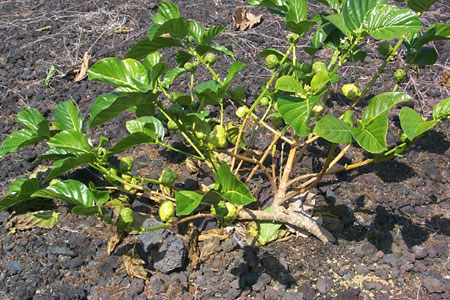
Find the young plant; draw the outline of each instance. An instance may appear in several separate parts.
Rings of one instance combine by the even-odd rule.
[[[403,107],[399,115],[403,135],[395,146],[387,146],[388,115],[394,106],[412,98],[397,90],[407,72],[396,74],[397,84],[394,89],[374,96],[360,114],[355,107],[367,94],[403,44],[408,49],[407,64],[420,66],[435,63],[427,57],[432,51],[423,48],[430,41],[450,38],[449,25],[433,24],[420,36],[422,25],[414,10],[421,13],[428,9],[418,1],[406,1],[412,9],[401,9],[382,0],[320,1],[335,13],[315,15],[307,20],[307,0],[251,0],[249,4],[266,6],[285,18],[290,46],[284,53],[275,49],[266,49],[260,52],[272,74],[251,106],[245,104],[245,87],[230,89],[230,82],[246,65],[238,60],[231,64],[224,79],[212,68],[219,55],[226,55],[235,60],[231,46],[213,44],[213,39],[227,28],[218,25],[205,30],[201,24],[183,18],[174,4],[162,1],[145,38],[135,44],[123,59],[108,57],[93,65],[88,72],[90,80],[106,82],[115,86],[114,93],[98,96],[91,110],[87,126],[91,128],[102,125],[127,110],[133,111],[136,118],[125,123],[130,134],[110,147],[106,147],[107,138],[102,137],[95,146],[85,133],[85,123],[72,101],[61,102],[54,111],[54,122],[46,121],[36,109],[24,109],[15,119],[27,128],[12,133],[2,144],[0,158],[23,147],[40,142],[47,143],[49,149],[40,158],[54,160],[53,168],[41,184],[36,178],[15,180],[0,204],[0,210],[31,199],[48,198],[66,201],[75,205],[71,212],[83,215],[94,215],[131,233],[163,228],[199,217],[214,216],[222,226],[228,226],[236,219],[257,221],[258,228],[250,230],[262,244],[275,239],[281,223],[295,230],[306,230],[324,242],[333,242],[335,238],[303,209],[303,201],[314,196],[311,191],[325,176],[403,155],[426,131],[450,118],[450,97],[435,106],[432,119],[426,120],[411,108]],[[173,185],[178,175],[170,169],[163,170],[158,180],[137,176],[130,173],[133,164],[131,158],[123,158],[118,169],[110,163],[110,159],[142,144],[156,144],[184,154],[209,166],[216,179],[215,184],[202,191],[177,190]],[[343,94],[351,101],[343,115],[324,114],[331,87],[340,85],[339,68],[346,63],[365,63],[364,42],[369,36],[382,41],[396,41],[394,46],[385,51],[385,60],[368,84],[360,90],[359,84],[341,85]],[[146,228],[133,225],[133,213],[128,199],[133,200],[134,195],[147,197],[159,205],[160,219],[168,224]],[[320,172],[293,177],[296,163],[308,155],[306,147],[321,138],[330,143],[330,150]],[[259,169],[274,188],[271,208],[263,209],[247,186]],[[74,168],[87,165],[96,171],[109,183],[103,186],[86,185],[76,180],[61,181],[56,178]],[[373,154],[373,158],[340,167],[335,167],[355,141],[364,150]],[[266,129],[273,139],[264,149],[254,149],[255,129],[247,132],[246,124],[250,120]],[[308,62],[297,62],[297,42],[315,25],[316,29],[310,46],[302,49],[312,57]],[[179,132],[190,150],[186,152],[165,144],[165,128]],[[183,74],[190,79],[189,94],[174,91],[174,81]],[[224,123],[224,107],[231,104],[230,99],[237,107],[237,122]],[[175,67],[171,68],[163,58],[163,50],[169,47],[176,48]],[[331,60],[326,62],[316,59],[316,53],[322,46],[333,49]],[[195,84],[196,72],[201,68],[209,72],[211,80]],[[108,206],[118,210],[118,217],[113,220],[105,216]],[[211,118],[209,107],[218,106],[219,118]],[[159,192],[146,188],[144,182],[160,185]],[[254,165],[249,173],[240,169],[244,162]],[[259,117],[255,108],[263,107],[264,114]],[[271,167],[264,164],[270,155],[273,161]],[[231,162],[221,159],[222,155],[230,156]],[[254,210],[246,207],[253,202]],[[282,149],[275,147],[280,140]]]

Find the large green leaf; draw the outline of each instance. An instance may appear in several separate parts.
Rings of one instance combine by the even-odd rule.
[[[54,112],[55,119],[58,121],[58,125],[60,129],[65,130],[70,130],[82,132],[83,130],[83,118],[79,116],[79,110],[74,104],[72,100],[67,100],[67,101],[59,103],[55,109]]]
[[[176,204],[176,215],[179,216],[188,215],[190,214],[197,208],[201,201],[203,196],[195,192],[186,190],[182,190],[184,191],[177,191],[175,192]]]
[[[155,38],[151,41],[147,38],[143,39],[135,44],[125,55],[126,58],[131,58],[136,60],[140,60],[145,58],[149,54],[153,53],[161,49],[169,47],[182,47],[183,45],[180,40],[174,38],[168,37],[159,37]]]
[[[302,84],[296,80],[293,76],[285,75],[283,76],[282,76],[276,81],[275,88],[279,90],[287,92],[304,94],[304,90]]]
[[[317,73],[314,76],[311,81],[311,88],[313,92],[317,92],[321,90],[330,80],[330,78],[327,70],[322,70]]]
[[[339,0],[317,0],[317,1],[322,3],[326,5],[330,8],[336,12],[340,12],[341,8],[341,6],[339,2]]]
[[[26,109],[24,109],[19,112],[16,117],[16,122],[17,122],[30,129],[36,131],[40,128],[38,128],[39,124],[40,123],[45,120],[44,118],[38,110],[30,108]]]
[[[352,134],[353,138],[357,141],[359,145],[367,151],[373,153],[380,153],[387,150],[386,137],[388,125],[388,117],[385,115],[379,115],[377,118],[373,119],[371,123],[367,125],[360,124],[360,127],[351,129]]]
[[[429,9],[430,6],[436,2],[438,1],[436,0],[405,0],[408,6],[413,10],[421,13]]]
[[[183,39],[187,34],[189,30],[189,22],[183,17],[180,17],[168,20],[162,24],[156,24],[150,27],[148,31],[148,37],[151,42],[156,38],[160,37],[161,35],[169,33],[173,37],[180,39]]]
[[[96,160],[96,156],[94,154],[90,153],[86,153],[78,157],[70,157],[58,160],[54,162],[52,169],[48,176],[46,177],[45,181],[48,181],[66,172],[67,171],[79,166],[89,163],[93,162]]]
[[[89,141],[88,137],[82,133],[77,131],[62,131],[57,134],[48,141],[49,148],[57,148],[65,150],[77,156],[82,154],[91,153],[95,154],[95,152]]]
[[[240,181],[231,171],[229,166],[224,162],[222,162],[217,172],[216,177],[216,182],[217,188],[215,188],[216,192],[220,194],[224,198],[236,205],[246,205],[257,200],[253,196],[250,191],[245,184]]]
[[[362,116],[362,120],[363,124],[368,125],[373,120],[378,117],[382,115],[388,115],[393,106],[411,99],[411,97],[404,93],[400,92],[384,92],[386,93],[379,94],[371,99],[369,103]]]
[[[313,132],[314,134],[323,138],[333,143],[349,143],[352,141],[351,126],[344,121],[337,118],[332,115],[326,115],[318,122],[314,128]]]
[[[209,81],[203,82],[199,84],[195,87],[195,92],[197,96],[201,103],[205,105],[209,104],[213,105],[217,105],[221,102],[221,97],[219,95],[220,89],[221,91],[222,87],[217,81],[213,81],[211,80]]]
[[[220,90],[219,97],[222,98],[224,97],[229,85],[238,72],[242,70],[246,65],[246,64],[239,61],[237,61],[232,64],[229,69],[226,77],[223,83],[222,82],[222,87]]]
[[[142,62],[142,63],[147,69],[151,71],[155,65],[159,63],[161,61],[162,55],[158,52],[154,52],[147,55]]]
[[[286,15],[286,22],[290,22],[299,23],[307,18],[307,8],[308,8],[306,0],[287,0],[289,7],[289,8]]]
[[[159,3],[158,7],[158,11],[164,18],[168,20],[169,19],[178,18],[180,15],[178,7],[172,3],[168,1],[163,1]]]
[[[148,93],[144,94],[140,93],[125,93],[115,98],[114,95],[109,95],[106,97],[103,95],[97,99],[91,111],[91,117],[88,123],[89,128],[100,125],[114,118],[121,113],[135,106],[142,105],[153,105],[154,101],[157,97],[157,95],[152,93]]]
[[[202,45],[198,45],[195,49],[198,55],[203,55],[208,52],[216,52],[221,53],[230,57],[234,60],[235,60],[232,48],[232,46],[228,46],[214,45],[212,44],[208,45],[200,44]]]
[[[406,62],[409,64],[413,64],[417,65],[421,67],[428,65],[432,65],[437,61],[438,55],[434,47],[430,47],[424,46],[417,51],[410,51],[413,49],[409,49],[409,50],[406,56]]]
[[[201,44],[206,45],[210,45],[213,39],[222,32],[227,30],[227,28],[223,26],[214,26],[207,30],[202,36],[201,40]]]
[[[415,49],[419,49],[424,45],[432,41],[439,40],[443,40],[450,39],[450,26],[446,24],[440,23],[437,23],[430,25],[425,32],[421,37],[414,41],[413,45]]]
[[[316,24],[316,22],[312,22],[307,20],[296,23],[292,22],[288,22],[287,21],[286,26],[288,30],[301,36],[302,36],[309,31],[312,26]]]
[[[400,124],[402,129],[408,138],[411,141],[416,137],[422,134],[427,131],[431,128],[435,126],[437,123],[435,120],[427,121],[422,118],[417,112],[412,109],[408,107],[403,107],[399,115],[400,120]]]
[[[119,86],[119,87],[128,88],[134,91],[146,93],[151,87],[147,69],[137,60],[130,58],[120,60],[114,57],[110,57],[99,61],[89,68],[88,73],[89,80],[105,82]]]
[[[202,24],[201,24],[197,22],[191,21],[189,23],[189,34],[197,44],[201,44],[202,42],[202,37],[205,32],[204,28],[203,28]]]
[[[22,130],[15,131],[4,140],[0,150],[0,159],[4,156],[9,153],[14,152],[23,147],[34,144],[44,139],[44,137],[40,137],[36,132],[30,129],[20,129]]]
[[[417,32],[423,27],[417,15],[412,11],[408,9],[401,9],[393,5],[381,4],[371,9],[365,16],[363,22],[363,26],[369,35],[376,39],[385,40],[389,40],[399,38],[408,33]]]
[[[386,0],[348,0],[344,2],[343,11],[343,15],[346,26],[349,30],[353,32],[361,29],[364,17],[368,11],[369,11],[373,8],[378,4],[383,4],[389,2]]]
[[[157,143],[157,139],[156,137],[152,137],[142,132],[137,132],[127,136],[114,145],[108,152],[109,157],[110,156],[121,153],[126,150],[132,147],[143,144],[153,144]]]
[[[166,87],[170,87],[170,85],[172,85],[175,79],[182,74],[186,72],[186,69],[179,67],[175,67],[171,69],[170,69],[166,72],[162,81],[161,84]]]
[[[161,141],[163,140],[165,131],[164,130],[164,126],[160,120],[152,116],[147,116],[141,117],[135,120],[131,120],[126,122],[126,127],[130,134],[136,133],[137,132],[141,132],[146,134]]]
[[[281,114],[285,122],[291,126],[299,136],[307,136],[309,133],[309,118],[311,114],[312,109],[319,99],[321,95],[317,95],[306,99],[298,98],[290,96],[283,96],[279,97],[277,102],[279,111]]]
[[[87,186],[80,182],[75,180],[70,179],[68,180],[62,181],[51,185],[44,189],[39,190],[32,194],[32,197],[39,197],[52,199],[65,201],[72,204],[79,205],[88,206],[92,206],[96,204],[96,197],[92,192]]]
[[[74,155],[67,151],[63,149],[57,148],[49,148],[45,153],[38,157],[41,159],[58,160],[70,157],[74,157]]]
[[[329,15],[324,18],[329,21],[332,24],[344,34],[349,37],[353,34],[352,33],[347,27],[345,22],[344,17],[342,13],[338,13],[330,15]]]
[[[434,106],[433,111],[433,119],[436,120],[442,121],[446,119],[450,118],[450,97],[447,98],[438,104]]]
[[[14,181],[10,186],[7,192],[5,197],[0,202],[0,211],[8,208],[16,204],[27,201],[33,198],[32,194],[40,189],[39,182],[35,178],[31,179],[21,178]]]

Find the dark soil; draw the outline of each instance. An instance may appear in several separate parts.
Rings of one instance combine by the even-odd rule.
[[[49,202],[14,207],[15,214],[30,210],[53,208],[60,213],[58,224],[52,230],[34,229],[8,234],[7,224],[14,210],[0,212],[0,299],[314,299],[450,299],[449,235],[450,231],[450,131],[447,122],[427,133],[404,158],[363,168],[325,180],[316,190],[319,195],[319,204],[341,225],[333,228],[338,244],[325,245],[313,237],[288,239],[263,246],[239,246],[234,238],[204,241],[198,245],[202,254],[198,269],[185,261],[182,267],[168,273],[157,271],[157,263],[146,264],[150,275],[147,281],[127,276],[119,256],[126,245],[107,256],[106,248],[112,229],[95,218],[73,216],[65,204]],[[0,9],[0,142],[19,127],[13,119],[22,108],[34,107],[48,118],[57,104],[68,99],[74,99],[83,115],[87,115],[96,97],[111,90],[110,86],[85,80],[74,84],[74,71],[78,66],[86,50],[93,56],[92,63],[109,56],[122,57],[134,43],[144,37],[151,22],[150,17],[158,9],[155,1],[79,0],[73,1],[1,1]],[[234,45],[236,59],[246,62],[247,66],[234,82],[247,88],[249,103],[270,74],[256,55],[263,49],[271,47],[283,50],[287,44],[282,20],[259,8],[250,9],[264,14],[262,23],[255,28],[242,32],[232,29],[221,35],[217,43]],[[400,89],[413,97],[411,105],[426,116],[430,116],[432,106],[449,96],[449,88],[440,83],[442,72],[449,69],[449,43],[437,42],[433,44],[440,56],[435,66],[422,68],[419,78],[412,73]],[[246,5],[245,1],[219,0],[180,1],[175,1],[184,15],[209,27],[216,25],[232,26],[232,15],[238,8]],[[136,158],[136,172],[155,178],[163,167],[174,167],[182,173],[180,184],[196,188],[197,178],[187,172],[182,163],[184,158],[155,147],[139,147],[129,153]],[[18,177],[31,174],[43,163],[35,159],[46,150],[39,145],[26,148],[1,160],[0,173],[0,196],[4,196],[10,183]],[[90,133],[95,141],[102,134],[115,142],[126,134],[124,123],[130,115],[125,114]],[[368,52],[367,63],[357,67],[362,83],[367,83],[381,61],[376,50],[377,42],[371,39],[366,47]],[[437,1],[431,11],[422,16],[423,23],[448,22],[450,13],[448,1]],[[373,89],[373,94],[390,90],[393,86],[392,74],[397,67],[405,65],[401,51],[398,60],[390,64]],[[328,110],[338,110],[347,102],[337,89]],[[267,183],[255,181],[261,201],[270,194]],[[87,170],[79,170],[70,176],[90,181],[96,178]],[[350,82],[353,69],[350,65],[342,67],[342,83]],[[111,28],[119,26],[134,28],[131,33],[109,34]],[[48,87],[43,82],[51,65],[55,65],[56,73]],[[142,200],[134,204],[134,209],[150,213],[149,204]],[[223,74],[231,60],[223,57],[215,67]],[[358,150],[349,154],[347,160],[359,161],[366,155]],[[310,1],[311,14],[324,8],[317,1]],[[306,36],[299,45],[299,59],[306,59],[300,47],[309,44]],[[312,159],[302,163],[304,167],[316,166],[317,161]],[[324,49],[319,55],[325,60],[329,60],[330,52]],[[393,141],[399,131],[396,126],[387,141]],[[263,145],[269,138],[261,134],[257,140]],[[182,91],[186,89],[185,78],[177,83]],[[48,31],[35,31],[45,26],[52,26]],[[179,139],[175,136],[169,136],[173,144]],[[320,149],[325,145],[319,143],[314,145]]]

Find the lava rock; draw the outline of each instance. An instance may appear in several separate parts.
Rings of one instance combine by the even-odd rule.
[[[132,280],[130,287],[131,292],[136,295],[142,293],[144,289],[144,280],[135,278],[135,279]]]
[[[349,289],[339,293],[336,297],[336,300],[358,300],[359,298],[360,290],[358,289]]]
[[[50,247],[49,252],[54,255],[59,255],[66,256],[75,257],[77,254],[67,246],[55,246],[57,245]]]
[[[355,247],[355,252],[358,256],[363,257],[372,257],[377,252],[377,248],[372,244],[367,242],[362,245],[359,245]]]
[[[428,277],[424,279],[423,284],[429,293],[441,293],[445,290],[441,281],[435,278],[429,277]]]
[[[400,258],[396,258],[393,254],[385,254],[383,258],[383,262],[389,264],[393,267],[396,268],[400,265],[401,265],[402,261]]]
[[[182,239],[175,235],[170,235],[165,239],[164,239],[163,243],[159,249],[155,259],[154,267],[155,269],[164,273],[168,273],[174,270],[178,269],[182,267],[185,261],[186,257],[186,249]]]
[[[163,230],[149,231],[144,232],[139,235],[144,251],[147,252],[159,246],[163,243],[163,241],[168,234],[168,230],[164,229]],[[152,218],[148,218],[143,222],[142,227],[150,227],[157,226],[165,224],[164,223]]]
[[[152,277],[149,282],[149,285],[151,289],[154,293],[162,293],[166,291],[166,287],[162,280],[158,277]]]
[[[414,254],[416,259],[422,259],[426,257],[427,256],[427,252],[425,247],[417,245],[416,245],[411,248],[411,249]]]
[[[18,274],[22,272],[24,269],[25,268],[23,264],[17,261],[10,261],[12,262],[7,262],[3,265],[9,270],[9,274],[12,275]]]
[[[320,293],[325,294],[329,292],[333,286],[334,284],[333,280],[330,278],[319,278],[317,282],[317,289],[318,289]]]

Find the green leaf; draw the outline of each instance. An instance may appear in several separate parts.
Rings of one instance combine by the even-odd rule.
[[[63,159],[69,157],[74,157],[74,155],[67,151],[63,149],[55,148],[50,148],[52,149],[48,149],[45,153],[38,157],[41,159],[58,160]]]
[[[10,229],[21,230],[25,230],[35,228],[42,228],[49,229],[53,228],[56,224],[58,220],[59,213],[51,211],[36,211],[30,212],[24,214],[20,214],[13,217],[10,222],[12,223]]]
[[[327,70],[322,70],[315,74],[311,81],[311,88],[313,92],[317,92],[321,90],[330,80],[330,78]]]
[[[316,95],[306,99],[298,98],[290,96],[283,96],[279,97],[277,102],[279,111],[281,114],[285,122],[291,126],[299,136],[307,136],[309,133],[309,118],[311,114],[311,110],[320,98],[321,95]]]
[[[287,92],[304,94],[304,90],[302,84],[297,81],[293,76],[285,75],[283,76],[282,76],[276,81],[275,88],[279,90]]]
[[[276,49],[272,48],[268,48],[263,50],[258,54],[258,57],[262,57],[263,58],[267,57],[267,56],[272,54],[274,55],[280,60],[284,57],[284,53]]]
[[[210,45],[213,39],[221,33],[227,30],[227,28],[223,26],[215,26],[208,29],[202,36],[200,45],[201,44],[206,45]]]
[[[421,13],[429,9],[429,7],[437,1],[438,0],[405,0],[405,1],[410,8],[415,11]]]
[[[94,216],[98,214],[99,212],[99,206],[83,206],[79,205],[77,206],[76,206],[71,209],[71,213],[76,215],[87,216]]]
[[[229,166],[225,162],[221,162],[221,164],[217,172],[216,176],[217,176],[216,180],[217,188],[215,188],[216,192],[220,194],[224,198],[236,205],[246,205],[257,200],[253,196],[250,191],[245,184],[240,181],[231,171]]]
[[[96,202],[96,198],[94,194],[90,190],[87,186],[80,182],[75,180],[70,179],[68,180],[62,181],[51,185],[44,189],[37,191],[32,194],[32,197],[39,197],[52,199],[65,201],[72,204],[78,205],[89,206],[93,206]]]
[[[32,194],[40,189],[39,183],[34,177],[33,179],[19,178],[14,181],[10,186],[7,192],[5,197],[0,202],[0,211],[8,208],[16,204],[27,201],[33,198]]]
[[[416,137],[422,134],[430,129],[438,123],[435,120],[429,121],[424,120],[417,112],[412,109],[408,107],[403,107],[399,115],[401,128],[404,132],[409,140],[412,141]]]
[[[156,38],[160,37],[161,35],[169,33],[173,37],[179,39],[183,39],[187,34],[189,30],[189,22],[183,17],[174,18],[167,21],[160,25],[156,24],[150,27],[148,31],[148,37],[151,42]]]
[[[233,53],[232,46],[209,45],[199,45],[196,47],[196,51],[199,55],[203,55],[208,52],[216,52],[221,53],[230,57],[234,60],[235,59]]]
[[[344,121],[337,118],[332,115],[326,115],[318,122],[314,128],[313,132],[314,134],[323,138],[330,142],[335,143],[349,143],[352,141],[351,126]]]
[[[351,131],[353,137],[362,148],[369,152],[374,153],[380,153],[387,150],[386,139],[387,130],[388,126],[388,119],[387,115],[382,114],[377,117],[370,122],[370,124],[366,125],[360,124],[363,126],[356,128],[352,128]]]
[[[418,31],[423,27],[417,15],[412,11],[408,9],[401,9],[393,5],[381,4],[371,9],[365,16],[363,22],[363,26],[369,35],[376,39],[385,40],[389,40],[399,38],[408,33],[413,33]]]
[[[162,81],[162,85],[168,87],[173,84],[174,81],[177,77],[186,72],[186,71],[184,68],[176,67],[167,71]]]
[[[227,140],[231,143],[235,145],[239,134],[239,128],[232,125],[232,122],[231,122],[227,124],[226,129],[226,134]],[[241,133],[241,138],[239,143],[239,147],[241,148],[245,148],[245,140],[244,133]]]
[[[242,70],[246,65],[245,63],[238,61],[236,62],[234,62],[230,67],[228,71],[228,73],[223,83],[222,84],[222,89],[221,87],[220,92],[219,96],[222,97],[224,96],[227,90],[229,85],[238,72]]]
[[[70,157],[62,159],[55,161],[53,165],[52,170],[49,175],[45,178],[45,182],[46,182],[66,172],[67,171],[79,166],[93,162],[97,159],[95,155],[91,153],[87,153],[82,155],[78,157]]]
[[[317,23],[313,22],[305,20],[298,23],[291,22],[287,22],[286,26],[288,30],[301,36],[302,36],[309,31],[312,26],[316,24]]]
[[[87,136],[80,132],[76,131],[62,131],[57,134],[48,141],[49,148],[57,148],[65,150],[77,156],[82,154],[91,153],[95,154],[95,152],[91,145],[89,140]]]
[[[341,8],[341,6],[339,2],[339,0],[316,0],[324,4],[336,12],[340,12]]]
[[[307,10],[308,6],[306,0],[287,0],[289,7],[285,18],[287,23],[288,22],[299,23],[307,18]]]
[[[159,80],[163,74],[167,71],[168,67],[166,63],[164,62],[160,62],[154,66],[150,74],[151,85],[153,89],[154,88],[156,87]]]
[[[202,37],[205,32],[204,28],[203,28],[202,24],[201,24],[197,22],[191,21],[189,23],[189,34],[197,44],[201,44],[202,42]]]
[[[450,118],[450,97],[447,98],[438,104],[434,106],[433,111],[433,119],[436,120],[442,121],[446,119]]]
[[[428,65],[432,65],[437,61],[438,55],[434,47],[421,47],[418,52],[412,51],[408,51],[406,58],[406,62],[410,64],[414,64],[419,66],[420,67]]]
[[[349,30],[353,32],[361,29],[364,17],[368,11],[369,11],[373,8],[378,4],[384,4],[388,2],[387,0],[349,0],[345,2],[343,8],[343,15],[346,26]]]
[[[362,120],[363,124],[368,125],[373,120],[378,117],[382,115],[387,116],[392,107],[402,102],[408,101],[412,98],[405,93],[399,92],[384,92],[386,93],[379,94],[371,99],[369,103],[362,116]]]
[[[177,66],[183,68],[185,63],[191,60],[194,56],[191,54],[181,50],[179,50],[176,55],[176,58]]]
[[[213,105],[217,105],[221,102],[221,97],[218,96],[219,92],[222,87],[217,81],[211,81],[213,80],[209,81],[203,82],[195,86],[195,92],[201,103],[205,105],[209,104]]]
[[[91,111],[91,117],[88,123],[89,128],[100,125],[114,118],[121,113],[134,106],[143,105],[153,105],[154,101],[157,97],[157,95],[152,93],[148,93],[144,94],[140,93],[124,93],[119,96],[115,97],[115,95],[103,95],[98,97]]]
[[[39,123],[46,120],[44,118],[38,110],[30,108],[27,109],[24,109],[19,112],[16,117],[16,122],[21,124],[29,129],[37,131],[39,128]]]
[[[114,57],[111,57],[101,60],[88,69],[88,74],[89,80],[104,82],[116,85],[120,87],[132,89],[134,91],[146,93],[151,87],[147,69],[137,60],[130,58],[120,60]]]
[[[50,69],[49,70],[45,79],[45,85],[48,86],[50,82],[50,81],[54,75],[55,73],[55,69],[54,65],[51,65]]]
[[[432,41],[439,40],[445,40],[450,39],[450,26],[442,23],[437,23],[430,25],[425,32],[421,37],[416,39],[412,44],[412,45],[415,49],[419,49],[424,45]]]
[[[197,193],[192,191],[183,190],[181,191],[177,191],[175,192],[176,204],[176,215],[179,216],[188,215],[190,214],[197,208],[201,201],[203,196]]]
[[[169,47],[184,47],[181,41],[177,39],[169,37],[159,37],[155,38],[151,41],[147,38],[143,39],[135,44],[130,50],[126,53],[125,58],[131,58],[136,60],[140,60],[145,58],[149,54],[153,53],[161,49]]]
[[[264,245],[271,242],[272,241],[276,240],[278,237],[278,231],[282,225],[281,223],[276,223],[268,221],[257,221],[258,226],[258,230],[256,235],[257,241],[263,245]],[[264,210],[267,211],[272,212],[273,208],[271,206]]]
[[[132,147],[143,144],[154,144],[158,143],[156,137],[152,137],[142,132],[137,132],[127,136],[117,143],[108,151],[108,155],[111,156],[121,153],[126,150]]]
[[[159,14],[160,14],[166,19],[171,19],[180,17],[180,15],[178,7],[170,2],[166,1],[163,1],[159,3],[158,10]]]
[[[347,27],[344,18],[343,14],[339,13],[335,14],[334,14],[326,16],[325,19],[327,20],[343,33],[345,35],[348,37],[349,37],[353,34],[352,33]]]
[[[154,52],[149,54],[144,58],[144,59],[142,63],[147,69],[151,71],[155,65],[159,63],[162,57],[162,55],[158,52]]]
[[[153,138],[157,139],[161,142],[163,140],[165,131],[164,130],[164,126],[159,119],[152,116],[144,116],[146,117],[141,117],[135,120],[131,120],[126,122],[126,127],[130,134],[137,133],[135,132],[140,132],[144,133]]]
[[[58,121],[60,129],[65,130],[70,130],[82,132],[83,130],[83,118],[79,116],[79,112],[77,107],[74,104],[72,100],[67,100],[67,101],[59,103],[55,109],[54,112],[55,119]]]
[[[20,129],[22,130],[15,131],[4,140],[0,150],[0,159],[4,156],[9,153],[14,152],[23,147],[34,144],[44,139],[43,137],[39,137],[35,131],[28,129]]]

